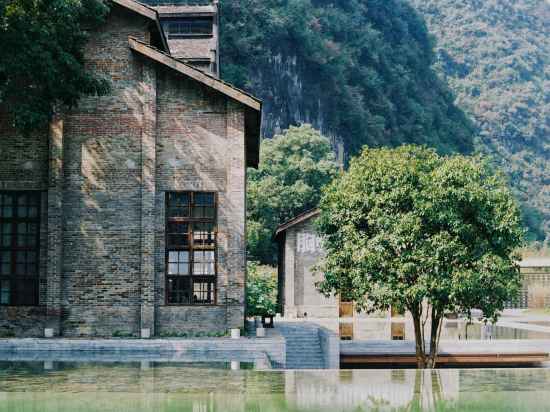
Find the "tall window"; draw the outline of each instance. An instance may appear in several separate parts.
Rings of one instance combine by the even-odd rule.
[[[168,37],[173,38],[193,36],[209,36],[213,34],[213,21],[212,17],[190,17],[170,21],[167,25],[168,27]]]
[[[215,304],[217,264],[216,253],[216,226],[217,206],[215,193],[195,192],[168,192],[166,199],[166,303],[183,305],[194,304]]]
[[[40,192],[22,192],[0,191],[0,305],[38,305],[38,272],[40,197]]]

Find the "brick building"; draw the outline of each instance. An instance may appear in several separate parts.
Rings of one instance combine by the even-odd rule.
[[[196,14],[180,19],[179,34],[172,39],[163,31],[176,15],[161,19],[157,10],[130,0],[113,0],[109,16],[103,28],[92,34],[85,51],[87,67],[111,80],[112,90],[108,96],[83,98],[76,109],[63,112],[53,119],[48,130],[24,137],[13,130],[4,111],[0,111],[0,333],[21,336],[42,336],[46,327],[63,336],[84,336],[141,335],[167,335],[193,331],[222,331],[243,325],[245,296],[245,201],[246,167],[258,166],[261,103],[253,97],[217,79],[217,12],[215,4],[193,24]],[[197,55],[172,55],[170,49],[176,40],[180,52],[188,40]]]

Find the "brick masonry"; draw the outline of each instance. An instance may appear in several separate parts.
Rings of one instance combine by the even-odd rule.
[[[77,108],[62,113],[53,119],[50,129],[29,137],[17,136],[5,114],[0,114],[0,190],[38,190],[43,192],[40,246],[40,298],[38,307],[0,307],[0,327],[20,336],[42,336],[44,327],[53,327],[61,336],[110,336],[114,333],[138,336],[142,328],[150,328],[153,334],[193,331],[220,331],[244,325],[245,248],[245,189],[246,179],[245,109],[241,104],[183,75],[131,51],[127,44],[129,35],[147,43],[151,38],[151,21],[140,15],[115,4],[104,27],[92,35],[85,51],[87,67],[111,81],[112,89],[108,96],[83,98]],[[218,195],[218,300],[214,306],[165,306],[164,200],[166,191],[215,191]]]

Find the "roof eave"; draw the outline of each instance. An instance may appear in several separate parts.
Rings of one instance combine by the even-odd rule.
[[[153,21],[159,34],[161,42],[166,52],[170,53],[170,49],[164,32],[161,25],[160,20],[159,13],[154,9],[148,6],[133,0],[112,0],[113,3],[132,11],[140,15]]]
[[[193,79],[229,97],[254,110],[260,112],[262,107],[261,101],[223,81],[207,74],[202,71],[184,63],[181,61],[135,38],[129,36],[129,45],[131,49],[157,62],[173,69],[184,75]]]
[[[277,238],[284,232],[290,228],[311,218],[319,215],[320,211],[317,207],[304,212],[280,225],[276,230],[274,237]]]
[[[187,64],[132,37],[129,37],[129,43],[130,49],[158,63],[171,68],[178,72],[207,86],[242,104],[245,108],[244,112],[244,116],[246,156],[246,167],[257,168],[259,163],[259,155],[261,122],[262,102],[254,97],[215,77],[208,75],[202,71]]]

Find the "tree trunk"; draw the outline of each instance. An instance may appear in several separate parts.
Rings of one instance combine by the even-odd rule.
[[[437,359],[438,349],[443,317],[441,312],[432,307],[431,320],[430,342],[429,355],[427,361],[427,368],[431,369],[435,368],[436,363]]]
[[[424,336],[422,324],[421,319],[422,311],[417,307],[410,309],[412,315],[415,335],[415,342],[417,365],[418,369],[422,369],[426,368],[426,358]]]

